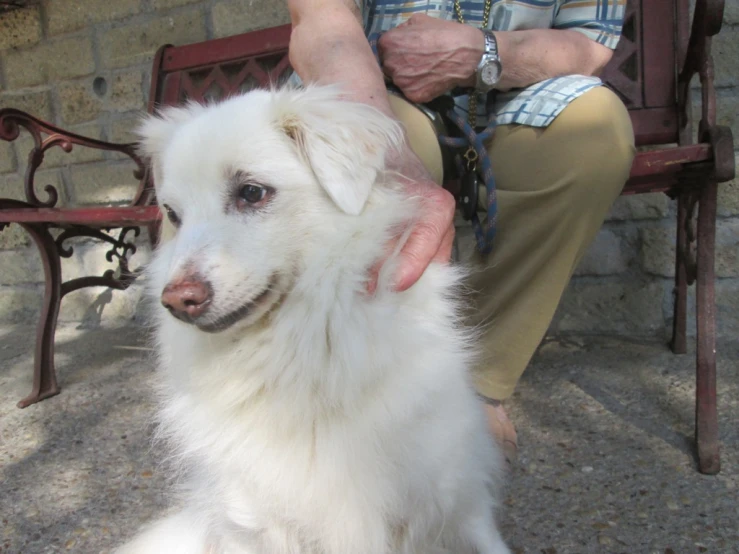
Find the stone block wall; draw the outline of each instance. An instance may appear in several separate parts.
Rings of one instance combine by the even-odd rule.
[[[184,44],[221,37],[289,22],[285,1],[281,0],[42,0],[29,8],[0,13],[0,107],[16,107],[73,132],[113,142],[133,141],[130,131],[146,108],[153,54],[163,43]],[[89,205],[126,202],[132,197],[137,185],[132,173],[132,164],[120,155],[76,147],[68,154],[58,149],[50,150],[37,177],[37,191],[52,183],[60,193],[60,204]],[[43,269],[34,245],[20,227],[13,224],[0,234],[0,322],[36,321],[43,293]],[[124,292],[95,288],[83,289],[64,297],[59,320],[94,325],[104,322],[115,323],[138,316],[143,283],[140,279],[132,288]],[[0,140],[0,197],[22,198],[22,181],[31,140],[26,136],[10,144]],[[87,275],[99,275],[114,267],[105,260],[106,246],[78,239],[71,258],[61,260],[64,280]],[[147,238],[142,236],[133,264],[144,262],[149,252]]]
[[[164,43],[184,44],[229,35],[288,22],[284,0],[40,0],[36,6],[0,14],[0,107],[17,107],[79,134],[119,142],[131,140],[130,130],[144,108],[149,89],[151,59],[157,47]],[[671,322],[675,205],[662,194],[619,198],[601,232],[580,265],[552,325],[552,333],[613,333],[636,336],[668,336]],[[56,185],[64,203],[89,204],[126,201],[135,188],[130,165],[118,155],[77,148],[70,153],[50,152],[36,183]],[[36,320],[43,290],[43,272],[35,250],[21,229],[13,225],[0,234],[0,322]],[[737,336],[739,321],[739,180],[721,187],[717,243],[718,307],[721,334]],[[739,140],[739,11],[733,2],[727,2],[724,31],[714,43],[720,122],[731,127]],[[90,288],[70,294],[63,302],[60,319],[90,324],[113,323],[136,317],[143,284],[139,283],[124,293]],[[0,197],[19,197],[29,140],[9,144],[0,141]],[[104,258],[105,248],[82,241],[63,265],[65,278],[101,273],[109,267]],[[147,259],[146,241],[142,239],[139,260]]]

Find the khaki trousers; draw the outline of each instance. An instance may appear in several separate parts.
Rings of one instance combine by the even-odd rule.
[[[578,262],[594,238],[628,177],[635,150],[633,131],[627,110],[618,97],[606,87],[597,87],[577,98],[545,129],[512,124],[498,127],[488,146],[497,186],[498,222],[493,252],[485,257],[474,253],[469,261],[471,272],[468,283],[472,292],[469,324],[480,327],[482,358],[474,373],[478,392],[487,398],[501,400],[510,396],[549,326],[562,295]],[[408,132],[410,145],[439,184],[443,178],[440,149],[430,120],[418,109],[401,98],[390,95],[391,105]]]

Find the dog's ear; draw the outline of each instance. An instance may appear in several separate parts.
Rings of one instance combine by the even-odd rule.
[[[167,145],[174,135],[179,125],[191,118],[204,107],[199,104],[192,102],[182,107],[166,107],[154,114],[145,116],[133,132],[138,138],[138,153],[151,164],[155,183],[159,182],[161,177],[160,160],[162,154]]]
[[[399,123],[369,105],[341,99],[336,88],[313,86],[302,90],[285,90],[275,94],[278,127],[294,142],[300,155],[310,167],[320,184],[338,207],[347,214],[356,215],[360,214],[379,175],[385,168],[385,157],[388,150],[402,144],[403,136]]]

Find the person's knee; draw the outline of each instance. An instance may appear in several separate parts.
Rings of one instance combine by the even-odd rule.
[[[578,110],[577,114],[569,114],[567,135],[563,137],[566,145],[566,156],[570,159],[573,175],[569,181],[572,194],[579,196],[596,191],[601,195],[615,198],[619,194],[629,175],[635,152],[633,127],[627,110],[616,94],[603,86],[590,91],[572,104],[571,108]]]
[[[579,149],[597,162],[606,162],[615,167],[627,165],[630,167],[635,152],[634,133],[630,117],[628,111],[623,103],[614,92],[605,87],[597,87],[582,97],[583,103],[579,107],[576,100],[571,107],[581,109],[582,113],[578,116],[578,121],[583,128],[580,134],[580,142]]]

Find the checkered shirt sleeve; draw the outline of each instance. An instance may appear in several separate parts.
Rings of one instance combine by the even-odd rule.
[[[559,29],[568,29],[580,32],[592,40],[611,49],[615,49],[620,38],[626,4],[626,0],[561,0],[557,9],[552,28]]]

